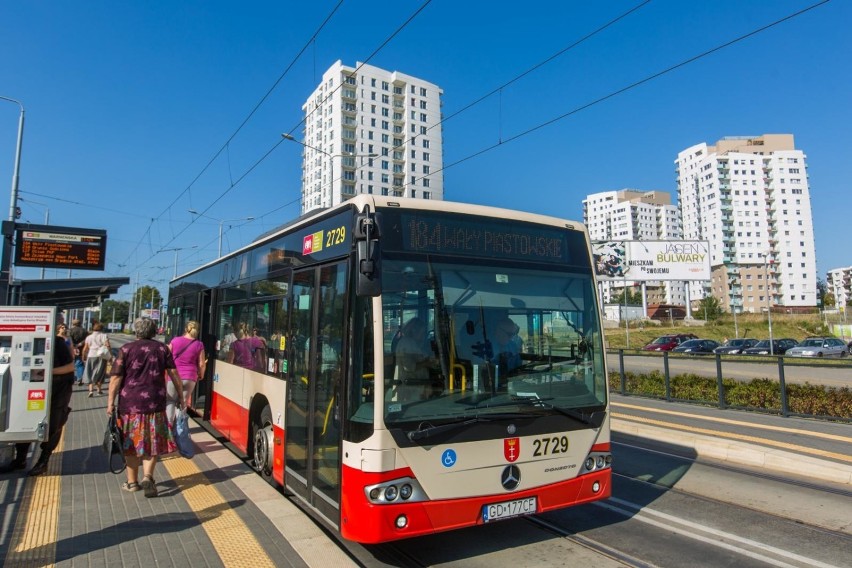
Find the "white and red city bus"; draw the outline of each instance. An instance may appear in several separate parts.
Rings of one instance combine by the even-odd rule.
[[[378,543],[527,515],[607,498],[611,493],[610,421],[600,313],[588,236],[583,224],[516,211],[456,203],[365,195],[301,218],[235,252],[171,281],[167,321],[171,334],[180,334],[187,320],[199,320],[210,358],[206,379],[200,383],[195,404],[210,426],[250,458],[260,475],[292,492],[305,506],[348,539],[364,543]]]

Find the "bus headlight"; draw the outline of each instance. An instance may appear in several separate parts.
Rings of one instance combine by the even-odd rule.
[[[398,493],[397,487],[393,485],[386,487],[384,494],[385,500],[389,502],[396,500]]]
[[[420,502],[429,500],[423,489],[420,485],[417,480],[410,477],[404,477],[364,487],[365,496],[371,504],[379,505],[394,504],[398,504],[402,501],[411,502]]]
[[[612,467],[612,455],[607,452],[595,452],[589,454],[585,460],[584,465],[586,472],[590,472]]]

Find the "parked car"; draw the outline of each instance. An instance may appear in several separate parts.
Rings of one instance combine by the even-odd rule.
[[[665,335],[657,338],[653,341],[642,348],[643,350],[654,351],[670,351],[682,343],[691,339],[699,339],[695,334],[672,334],[670,335]]]
[[[786,352],[785,355],[795,357],[846,357],[849,353],[849,348],[842,340],[831,337],[819,337],[815,338],[807,338]]]
[[[673,353],[686,353],[694,355],[698,355],[711,354],[720,345],[717,341],[708,339],[692,339],[684,342],[679,345],[672,350]]]
[[[795,346],[798,343],[792,339],[785,338],[783,339],[772,340],[772,352],[770,353],[770,340],[762,340],[752,347],[743,350],[741,354],[750,355],[771,355],[769,354],[780,355],[784,354],[787,350]]]
[[[714,348],[714,353],[727,354],[740,354],[745,349],[752,347],[759,342],[757,339],[749,338],[737,338],[733,339],[730,339],[715,349]]]

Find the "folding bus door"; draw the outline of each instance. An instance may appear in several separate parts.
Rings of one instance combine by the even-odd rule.
[[[343,375],[343,355],[346,317],[346,263],[330,265],[294,272],[292,291],[293,297],[290,327],[292,342],[292,371],[289,375],[285,453],[287,487],[313,507],[335,525],[339,526],[340,453],[339,400]]]

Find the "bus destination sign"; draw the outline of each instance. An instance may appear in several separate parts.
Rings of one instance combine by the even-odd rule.
[[[445,214],[417,215],[402,214],[398,225],[403,248],[410,251],[470,255],[474,256],[548,262],[566,262],[571,256],[570,244],[567,240],[570,234],[566,231],[555,228],[491,219],[464,219]]]
[[[93,270],[103,270],[105,265],[106,247],[106,231],[102,230],[42,225],[18,225],[16,229],[15,265],[20,266]]]

